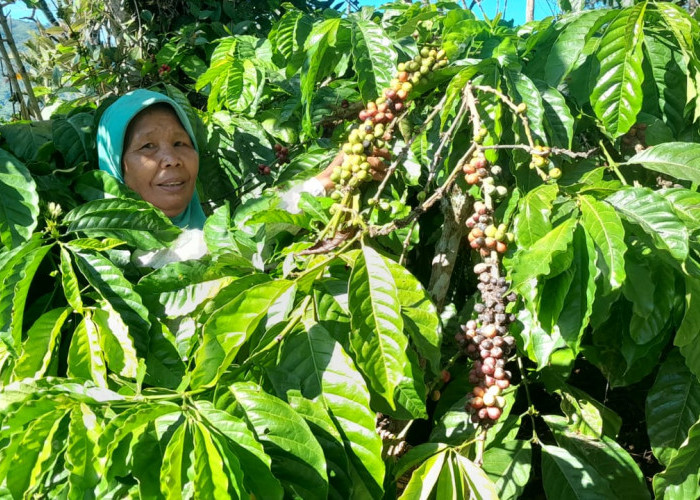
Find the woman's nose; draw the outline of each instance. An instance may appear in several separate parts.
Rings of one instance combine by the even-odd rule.
[[[160,166],[165,167],[179,166],[180,162],[179,157],[174,146],[169,145],[161,146],[160,155]]]

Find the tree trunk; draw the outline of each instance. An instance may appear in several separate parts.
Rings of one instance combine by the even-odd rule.
[[[534,9],[535,5],[534,4],[535,0],[527,0],[526,7],[526,22],[530,22],[534,20]]]
[[[21,89],[17,80],[17,73],[14,67],[3,42],[0,40],[0,56],[7,69],[7,75],[12,95],[15,96],[20,106],[20,114],[21,118],[26,120],[30,119],[29,112],[25,104]]]
[[[25,69],[20,55],[9,27],[9,24],[3,10],[0,7],[0,26],[4,32],[4,39],[0,43],[1,44],[7,42],[13,57],[18,72],[22,79],[29,101],[29,108],[37,119],[42,120],[41,111],[37,100],[30,82],[29,77]]]
[[[59,24],[57,20],[50,9],[46,0],[37,0],[37,6],[42,12],[46,17],[51,24],[55,26]]]
[[[451,191],[449,197],[444,197],[441,201],[441,208],[444,215],[444,221],[441,236],[435,248],[435,255],[432,262],[432,271],[428,290],[438,310],[442,311],[449,288],[451,277],[460,245],[466,233],[465,221],[472,207],[472,199],[459,188],[455,186]]]

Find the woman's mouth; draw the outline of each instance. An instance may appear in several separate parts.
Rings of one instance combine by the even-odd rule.
[[[169,191],[177,191],[181,189],[186,185],[185,181],[180,180],[176,181],[169,181],[156,184],[160,188]]]

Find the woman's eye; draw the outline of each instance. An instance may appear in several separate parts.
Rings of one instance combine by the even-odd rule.
[[[149,149],[155,146],[151,143],[146,143],[140,148],[143,149]]]

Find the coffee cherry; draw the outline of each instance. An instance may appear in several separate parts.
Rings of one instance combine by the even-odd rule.
[[[518,114],[522,114],[526,113],[527,109],[527,107],[526,103],[521,103],[517,105],[516,111]]]

